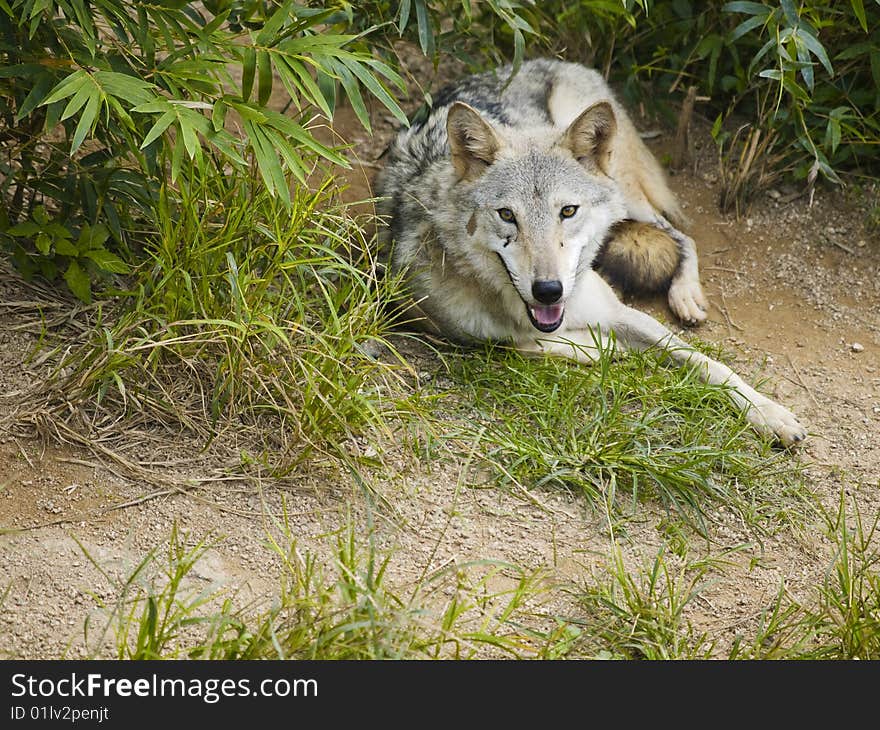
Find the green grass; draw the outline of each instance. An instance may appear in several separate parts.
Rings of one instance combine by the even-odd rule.
[[[385,338],[389,327],[386,309],[396,299],[395,282],[378,278],[376,262],[371,259],[363,220],[354,219],[327,183],[314,192],[297,187],[289,209],[240,177],[214,177],[176,197],[163,189],[155,208],[158,235],[145,238],[148,261],[137,272],[128,291],[120,292],[117,304],[101,307],[76,346],[68,345],[53,374],[24,410],[48,422],[111,424],[117,434],[131,428],[189,433],[208,443],[224,434],[246,443],[246,459],[278,474],[316,455],[340,456],[340,446],[356,434],[385,431],[396,410],[405,410],[407,389],[400,384],[401,361],[381,362],[369,353],[379,348],[393,353]],[[99,427],[88,438],[101,437]]]
[[[517,657],[537,654],[539,641],[521,630],[515,621],[523,603],[543,591],[538,577],[509,564],[480,561],[425,575],[409,590],[392,585],[386,574],[394,556],[380,551],[371,538],[350,523],[320,546],[321,554],[299,547],[285,523],[278,535],[267,534],[266,556],[279,566],[278,588],[260,602],[244,603],[228,588],[207,588],[191,575],[208,550],[223,543],[218,540],[197,540],[173,530],[164,556],[154,548],[123,578],[114,577],[81,547],[106,580],[110,601],[94,596],[100,610],[84,624],[84,641],[91,657],[112,656],[119,659],[365,659]],[[503,570],[511,587],[492,590],[493,578]]]
[[[583,582],[560,586],[575,596],[582,612],[565,618],[571,639],[564,647],[563,655],[573,658],[635,659],[697,659],[712,658],[736,660],[801,659],[851,660],[880,658],[880,547],[878,527],[880,516],[867,523],[854,506],[850,516],[843,490],[837,512],[826,516],[831,550],[825,579],[805,599],[797,600],[782,582],[773,600],[754,623],[738,633],[729,646],[723,648],[709,630],[698,628],[688,616],[687,607],[704,594],[711,596],[713,577],[723,572],[727,558],[715,554],[706,559],[675,558],[665,544],[648,561],[635,565],[625,559],[620,545],[612,538],[610,554],[604,565]]]
[[[673,555],[664,544],[650,559],[633,564],[613,537],[608,558],[580,582],[553,583],[545,575],[506,563],[478,561],[422,574],[414,583],[388,577],[400,553],[377,548],[371,532],[357,529],[351,522],[313,549],[302,549],[283,522],[267,533],[266,552],[278,567],[278,586],[259,601],[244,602],[229,588],[204,588],[204,581],[191,575],[208,550],[222,546],[222,539],[195,539],[172,529],[164,554],[155,548],[121,578],[86,554],[101,573],[108,587],[94,596],[99,608],[83,626],[89,655],[133,659],[185,658],[228,659],[573,658],[602,659],[880,659],[880,600],[878,522],[864,523],[857,511],[849,518],[843,496],[838,512],[828,518],[833,547],[826,580],[802,603],[793,598],[783,584],[765,612],[727,647],[689,618],[688,607],[703,594],[711,595],[714,578],[724,570],[731,556],[717,554],[697,559]],[[579,609],[574,615],[540,614],[534,607],[558,592],[573,597]]]
[[[816,647],[809,653],[810,657],[829,659],[880,659],[880,528],[880,511],[871,518],[865,519],[855,502],[848,508],[845,494],[842,490],[837,513],[828,516],[828,530],[835,546],[834,556],[819,591],[818,607],[806,609],[806,621],[816,636]]]
[[[842,488],[837,511],[825,515],[828,538],[831,543],[832,553],[823,579],[806,601],[800,601],[790,595],[784,584],[780,588],[775,600],[762,617],[758,632],[750,641],[739,638],[730,652],[731,658],[764,659],[880,660],[880,543],[880,513],[866,522],[853,499],[848,507],[846,493]]]
[[[796,460],[757,435],[731,403],[723,387],[703,384],[693,370],[666,367],[654,352],[615,358],[605,351],[595,364],[583,367],[562,359],[528,358],[504,347],[449,355],[450,404],[442,416],[449,421],[444,439],[461,453],[475,453],[499,485],[513,484],[528,488],[565,488],[581,494],[592,504],[634,508],[645,499],[656,500],[705,532],[710,514],[720,506],[730,507],[756,527],[797,518],[804,508],[804,487]]]
[[[580,626],[582,645],[577,651],[596,658],[615,659],[707,659],[715,646],[705,632],[698,632],[684,614],[685,609],[698,593],[705,568],[695,571],[686,563],[676,569],[672,567],[661,549],[649,564],[634,571],[627,567],[620,549],[615,546],[604,575],[597,576],[584,586],[579,597],[587,618],[579,620],[573,618],[572,623]]]

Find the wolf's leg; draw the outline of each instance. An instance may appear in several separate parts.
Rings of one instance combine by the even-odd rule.
[[[746,418],[760,433],[775,436],[786,448],[806,438],[806,431],[790,411],[752,388],[727,366],[695,350],[647,314],[621,304],[610,321],[603,323],[603,329],[615,331],[617,348],[643,351],[658,346],[678,364],[696,366],[699,375],[704,382],[729,386],[729,395],[736,405],[745,411]],[[595,330],[591,329],[566,330],[559,339],[537,341],[534,350],[584,361],[594,358],[597,350]]]
[[[700,284],[697,252],[693,239],[680,231],[661,215],[656,215],[652,223],[662,230],[675,241],[679,249],[681,258],[679,268],[672,280],[668,294],[669,306],[678,318],[688,324],[696,324],[706,319],[708,305]]]
[[[686,324],[694,325],[704,321],[707,316],[708,303],[703,293],[699,278],[698,257],[694,240],[678,229],[664,216],[658,212],[656,208],[638,187],[624,177],[621,184],[627,203],[629,217],[637,221],[653,225],[672,239],[677,247],[680,258],[678,268],[673,277],[669,287],[668,298],[669,305],[676,317]]]
[[[656,320],[644,313],[623,305],[618,312],[618,321],[610,325],[623,345],[632,349],[645,350],[654,347],[660,347],[679,364],[696,366],[701,379],[709,383],[730,386],[729,394],[736,405],[744,410],[748,420],[758,431],[775,436],[785,446],[790,446],[806,438],[806,431],[793,414],[786,408],[756,391],[727,366],[693,349]]]

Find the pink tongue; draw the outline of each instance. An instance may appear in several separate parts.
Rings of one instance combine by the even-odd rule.
[[[556,323],[561,318],[563,310],[563,306],[561,303],[552,305],[533,305],[532,310],[534,318],[540,325],[548,325]]]

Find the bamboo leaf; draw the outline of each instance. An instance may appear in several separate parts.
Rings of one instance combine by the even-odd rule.
[[[96,84],[101,88],[104,93],[114,96],[127,102],[131,107],[146,103],[157,98],[153,90],[155,86],[139,78],[126,74],[107,71],[97,71],[93,77]]]
[[[286,0],[266,22],[261,30],[258,34],[255,40],[256,45],[261,46],[267,46],[272,44],[274,38],[283,25],[291,16],[290,8],[293,3],[292,0]]]
[[[258,105],[265,106],[268,102],[271,95],[273,84],[273,72],[272,65],[269,53],[265,51],[258,51],[257,56],[258,86]]]
[[[38,76],[46,73],[46,67],[40,64],[32,63],[24,63],[22,64],[15,64],[3,67],[0,67],[0,78],[16,77],[21,78],[26,78]]]
[[[172,111],[169,110],[156,120],[156,122],[151,128],[144,140],[141,144],[140,149],[147,147],[157,140],[173,122],[177,119],[177,115]]]
[[[357,78],[371,93],[375,97],[391,112],[400,123],[407,124],[408,122],[406,115],[394,99],[380,83],[373,74],[368,71],[357,60],[347,60],[346,65]]]
[[[295,147],[282,135],[274,130],[266,130],[267,136],[273,144],[275,150],[280,154],[288,169],[292,171],[301,184],[305,184],[305,173],[306,169],[302,159],[297,153]]]
[[[327,118],[331,119],[333,114],[331,106],[319,85],[311,75],[306,67],[300,61],[285,58],[284,64],[299,80],[303,95],[312,103],[319,107]]]
[[[808,51],[806,47],[803,43],[796,41],[797,56],[800,64],[800,71],[805,83],[812,93],[814,89],[814,80],[813,65]]]
[[[518,72],[524,59],[525,47],[525,41],[523,33],[518,27],[514,31],[514,55],[512,63],[511,76],[512,77]]]
[[[763,4],[755,2],[746,2],[738,1],[726,3],[722,8],[723,11],[733,13],[742,13],[752,15],[761,15],[768,18],[773,9]]]
[[[320,69],[319,69],[316,75],[316,82],[330,112],[331,119],[335,109],[337,100],[337,86],[336,81],[332,76]]]
[[[371,132],[369,116],[361,94],[357,84],[348,68],[340,62],[328,59],[328,63],[335,72],[358,119],[367,131]]]
[[[350,164],[345,158],[318,142],[310,132],[285,115],[266,109],[267,124],[276,129],[284,135],[293,139],[303,146],[307,147],[321,156],[338,165],[349,168]]]
[[[198,149],[200,149],[200,145],[196,131],[190,119],[180,115],[178,118],[179,127],[180,131],[186,151],[191,160],[195,157]]]
[[[167,99],[160,97],[154,101],[148,102],[134,107],[131,111],[138,113],[144,113],[148,114],[155,113],[164,112],[172,108],[171,105]]]
[[[75,114],[84,106],[89,102],[93,95],[97,94],[97,88],[86,78],[67,104],[59,119],[63,121],[69,118]]]
[[[766,55],[769,50],[777,45],[777,41],[776,38],[772,38],[766,42],[754,57],[750,64],[750,70],[757,66],[758,61]]]
[[[172,152],[171,176],[172,182],[175,182],[179,176],[182,164],[184,153],[184,145],[182,135],[178,135],[175,140],[175,143]]]
[[[247,102],[250,98],[252,92],[256,69],[256,49],[250,45],[243,48],[242,71],[242,92],[241,97],[243,101]]]
[[[816,36],[804,29],[804,30],[796,35],[822,64],[830,76],[834,75],[833,69],[830,60],[824,47]]]
[[[290,203],[289,190],[276,151],[264,132],[260,127],[248,121],[246,127],[259,172],[265,183],[268,191],[271,195],[280,197],[287,207]]]
[[[748,32],[757,27],[763,26],[768,18],[759,16],[752,16],[741,23],[732,31],[728,42],[732,44]]]
[[[36,108],[42,104],[53,84],[54,79],[52,75],[48,73],[44,73],[38,77],[30,91],[23,101],[15,117],[16,122],[20,121],[26,117]]]
[[[51,104],[71,96],[77,92],[87,80],[87,73],[80,69],[71,74],[56,85],[50,94],[40,103],[40,106]]]
[[[102,105],[102,100],[100,94],[96,92],[90,98],[79,120],[73,136],[70,155],[73,155],[79,148],[87,135],[93,129],[96,122],[98,113]]]
[[[217,131],[224,129],[225,125],[225,119],[228,108],[225,102],[221,99],[216,101],[213,106],[211,119],[214,130]]]
[[[365,65],[375,70],[402,92],[406,92],[406,83],[400,75],[385,63],[373,58],[364,58],[362,60]]]
[[[258,109],[249,104],[244,104],[230,100],[228,102],[229,106],[237,112],[244,120],[253,122],[259,124],[265,124],[267,117],[263,110]]]
[[[434,35],[430,17],[427,6],[424,0],[414,0],[415,5],[418,30],[419,44],[424,55],[429,56],[433,56],[435,51],[434,44]]]
[[[867,19],[865,10],[863,0],[851,0],[851,4],[854,12],[863,30],[867,33],[868,29]]]
[[[230,161],[239,166],[245,166],[246,162],[237,149],[240,141],[224,130],[220,130],[206,136],[206,139],[214,146]]]
[[[411,10],[411,0],[402,0],[399,4],[397,15],[397,27],[398,33],[401,37],[408,24]]]

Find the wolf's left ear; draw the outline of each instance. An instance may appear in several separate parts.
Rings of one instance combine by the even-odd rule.
[[[447,133],[449,141],[452,161],[455,169],[461,179],[474,179],[483,173],[487,167],[493,163],[500,148],[500,141],[492,128],[474,108],[457,100],[449,109],[447,121]]]
[[[586,162],[598,167],[603,173],[608,174],[611,143],[617,128],[616,117],[609,102],[599,102],[586,109],[573,121],[563,135],[560,144],[571,152],[580,163]]]

